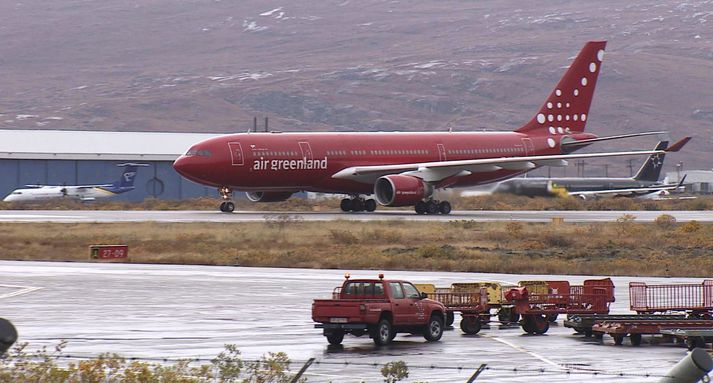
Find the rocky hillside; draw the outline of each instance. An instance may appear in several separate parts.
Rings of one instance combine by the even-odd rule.
[[[599,134],[668,129],[674,137],[695,136],[689,147],[666,164],[668,169],[681,160],[687,168],[711,168],[713,159],[707,151],[713,142],[713,1],[553,1],[532,6],[516,0],[392,0],[273,0],[145,0],[139,1],[117,0],[29,0],[0,3],[0,128],[175,131],[192,132],[239,132],[251,128],[253,116],[269,116],[272,129],[287,130],[512,130],[531,117],[586,40],[608,40],[607,53],[591,113],[589,129]],[[616,148],[653,146],[654,139],[615,143]]]

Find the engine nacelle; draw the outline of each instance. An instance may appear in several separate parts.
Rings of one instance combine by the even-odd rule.
[[[294,192],[246,192],[247,199],[253,202],[277,202],[284,201],[291,197]]]
[[[375,198],[379,204],[392,207],[403,206],[412,206],[425,198],[430,196],[433,192],[433,187],[419,178],[405,175],[389,175],[380,177],[376,182],[374,189]]]

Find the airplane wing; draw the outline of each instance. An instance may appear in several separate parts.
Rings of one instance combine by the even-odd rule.
[[[595,191],[590,191],[568,192],[567,194],[571,196],[576,196],[581,198],[592,197],[602,197],[607,196],[612,197],[617,196],[636,197],[663,191],[675,191],[682,187],[686,177],[685,174],[677,184],[669,184],[654,186],[634,188],[601,190]]]
[[[382,176],[392,174],[398,174],[411,175],[432,183],[442,181],[448,178],[455,178],[475,173],[496,171],[501,169],[525,171],[540,166],[567,166],[567,160],[623,156],[662,154],[679,151],[691,138],[685,137],[666,149],[659,150],[572,154],[529,156],[491,158],[481,159],[412,163],[389,165],[358,166],[346,168],[332,175],[332,178],[346,179],[364,183],[373,183]]]

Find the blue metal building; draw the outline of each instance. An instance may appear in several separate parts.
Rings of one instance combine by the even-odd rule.
[[[183,178],[173,170],[172,163],[193,144],[204,139],[216,136],[217,134],[130,132],[69,131],[46,130],[0,130],[0,200],[12,191],[28,184],[57,185],[81,185],[113,182],[119,178],[122,170],[117,164],[128,162],[146,163],[149,167],[139,167],[135,183],[136,189],[112,198],[118,200],[141,201],[146,198],[175,199],[184,199],[204,196],[217,197],[219,193],[214,189],[197,184]]]

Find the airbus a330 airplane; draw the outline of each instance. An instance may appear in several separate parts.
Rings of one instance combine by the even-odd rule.
[[[59,198],[69,198],[84,201],[92,201],[98,198],[104,198],[113,196],[133,190],[137,169],[141,166],[149,166],[146,164],[127,163],[116,165],[125,167],[118,181],[112,183],[92,185],[70,186],[42,185],[28,185],[24,188],[16,189],[3,199],[4,202],[34,202],[44,200]]]
[[[219,210],[231,213],[235,207],[231,199],[234,190],[246,191],[249,199],[255,202],[284,201],[297,191],[347,194],[353,197],[342,200],[341,207],[344,211],[374,211],[378,203],[385,206],[414,206],[418,214],[448,214],[452,206],[446,201],[438,201],[433,198],[434,189],[474,186],[507,179],[541,166],[566,166],[567,160],[602,157],[661,154],[678,151],[689,139],[684,139],[664,150],[571,154],[574,150],[596,142],[646,134],[632,134],[599,138],[593,134],[584,132],[597,78],[601,68],[606,42],[587,42],[535,116],[522,127],[512,132],[419,132],[333,133],[281,133],[277,132],[232,134],[209,139],[196,144],[174,162],[174,168],[183,176],[198,183],[217,187],[223,199]],[[376,200],[363,197],[373,194]]]

